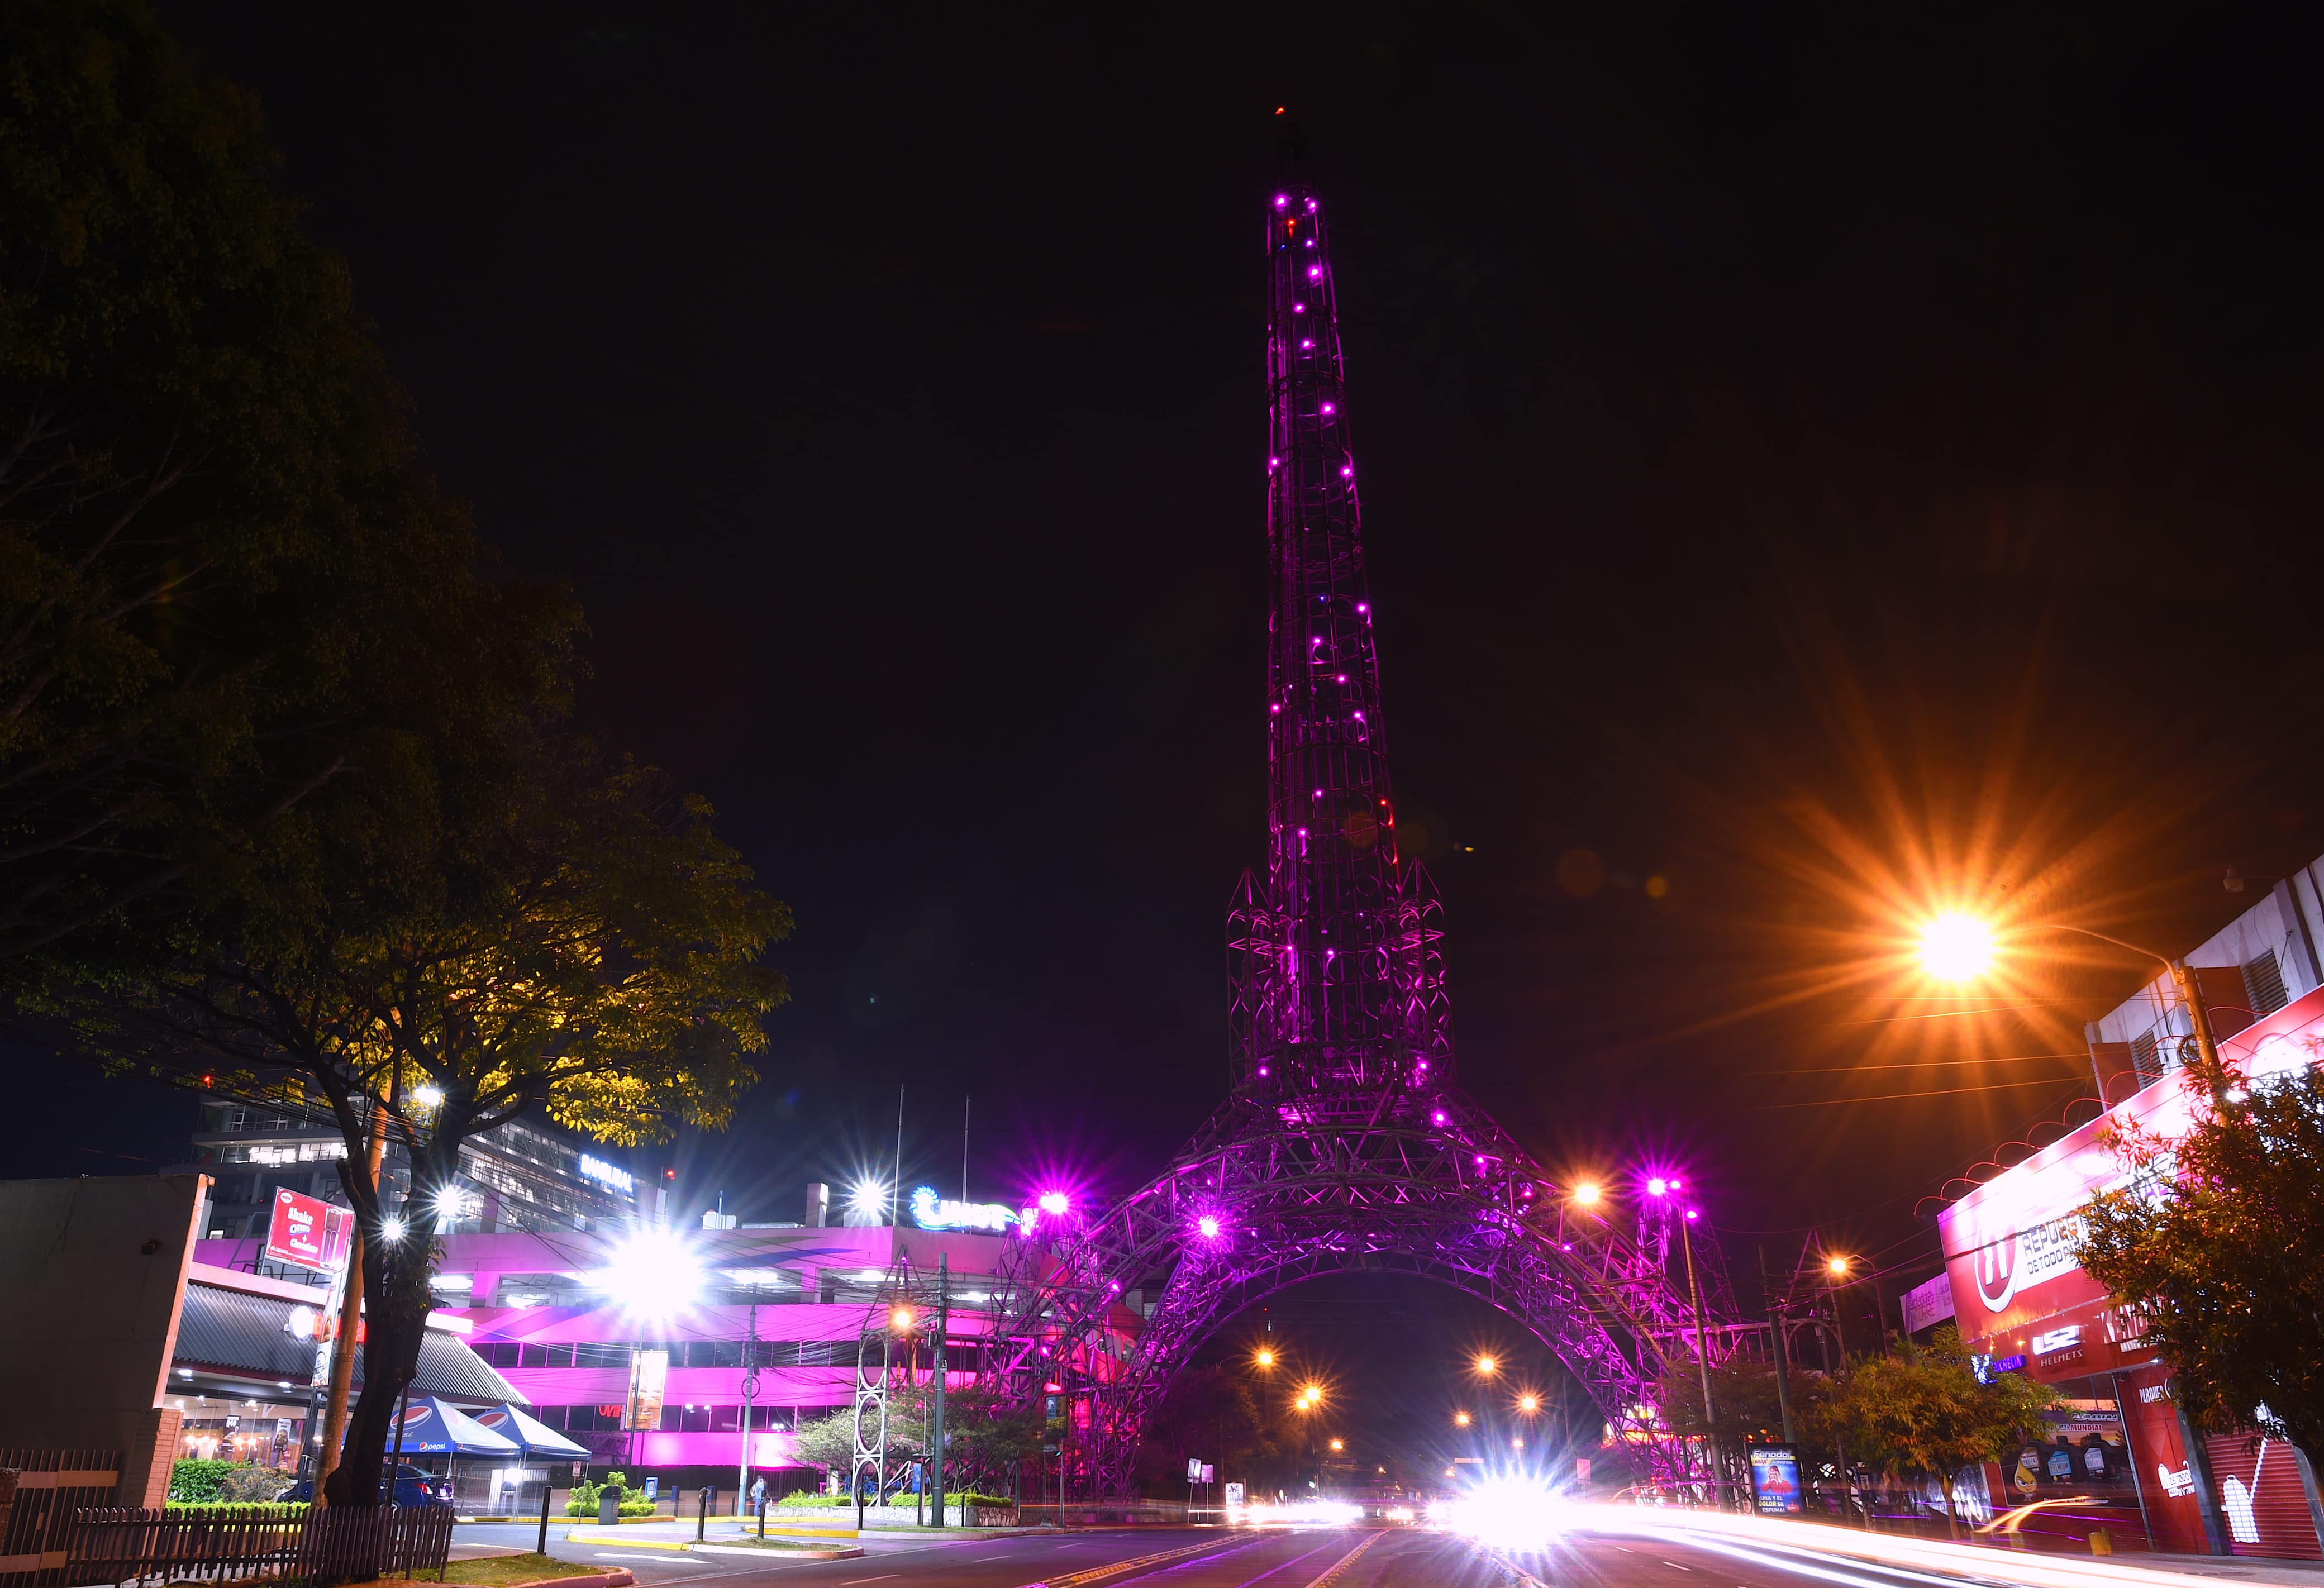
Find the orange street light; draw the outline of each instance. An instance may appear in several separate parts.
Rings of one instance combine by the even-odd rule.
[[[1329,1448],[1333,1452],[1342,1452],[1344,1448],[1343,1440],[1335,1437],[1329,1441]]]
[[[1269,1349],[1262,1347],[1256,1353],[1254,1360],[1256,1366],[1262,1370],[1269,1370],[1275,1365],[1276,1358],[1275,1353]]]
[[[1922,930],[1921,956],[1923,968],[1931,975],[1941,980],[1962,982],[1978,979],[1990,968],[1996,951],[1991,926],[1981,919],[1959,911],[1941,913],[1925,923]]]
[[[1471,1415],[1464,1411],[1456,1411],[1453,1421],[1457,1426],[1466,1427],[1470,1426],[1471,1421]]]
[[[1835,1277],[1844,1277],[1849,1272],[1850,1261],[1846,1256],[1835,1255],[1828,1260],[1826,1266],[1828,1273]]]
[[[1489,1353],[1477,1355],[1474,1362],[1474,1370],[1481,1376],[1490,1377],[1497,1372],[1499,1365],[1497,1358]]]
[[[898,1333],[910,1332],[914,1325],[914,1316],[909,1306],[899,1306],[892,1309],[890,1318],[890,1327]]]
[[[1533,1415],[1540,1409],[1540,1398],[1533,1392],[1526,1392],[1518,1398],[1517,1406],[1519,1410],[1526,1415]]]
[[[1577,1185],[1573,1191],[1573,1201],[1585,1206],[1596,1205],[1602,1194],[1600,1186],[1591,1182],[1583,1182]]]

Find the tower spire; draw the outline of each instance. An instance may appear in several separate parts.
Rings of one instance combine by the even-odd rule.
[[[1270,605],[1267,701],[1269,777],[1268,864],[1264,880],[1249,880],[1236,903],[1230,933],[1236,978],[1236,1082],[1341,1090],[1448,1079],[1434,948],[1433,902],[1400,859],[1380,698],[1372,608],[1364,566],[1356,458],[1349,439],[1335,282],[1321,199],[1302,177],[1287,173],[1271,197],[1265,228],[1269,300],[1268,522]]]

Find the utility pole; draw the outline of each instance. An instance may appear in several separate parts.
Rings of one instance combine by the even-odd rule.
[[[929,1482],[933,1509],[933,1525],[940,1528],[945,1525],[945,1494],[943,1471],[945,1436],[945,1401],[947,1364],[945,1338],[948,1328],[948,1256],[940,1251],[938,1257],[936,1324],[932,1338],[932,1385],[929,1431]]]
[[[1715,1474],[1719,1460],[1720,1445],[1716,1432],[1715,1412],[1709,1372],[1707,1338],[1702,1297],[1691,1243],[1692,1209],[1680,1221],[1698,1349],[1698,1362],[1706,1426],[1706,1441],[1711,1455],[1713,1470],[1712,1494],[1714,1504],[1721,1503]]]
[[[1798,1439],[1788,1381],[1787,1352],[1783,1308],[1775,1297],[1762,1245],[1757,1250],[1773,1344],[1773,1363],[1784,1440],[1796,1447]]]
[[[756,1303],[754,1298],[750,1304],[747,1318],[742,1385],[743,1400],[737,1491],[737,1516],[745,1515],[748,1506],[747,1491],[749,1487],[752,1430],[752,1405],[758,1387],[756,1355],[755,1321]]]

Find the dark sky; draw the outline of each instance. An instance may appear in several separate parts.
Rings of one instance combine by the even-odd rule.
[[[1464,1084],[1556,1166],[1609,1170],[1655,1153],[1696,1165],[1714,1220],[1790,1254],[1811,1223],[1864,1250],[1911,1238],[1914,1201],[2077,1094],[2076,1060],[1866,1070],[1937,1058],[2061,1054],[2144,974],[2133,961],[2034,956],[2008,991],[1961,1006],[1866,969],[1910,910],[1950,893],[2183,948],[2232,915],[2223,867],[2266,879],[2324,849],[2318,752],[2319,42],[2314,8],[2175,5],[1442,6],[1223,11],[480,3],[327,7],[164,4],[203,60],[255,90],[318,235],[344,253],[441,473],[519,576],[571,580],[593,622],[596,718],[698,789],[799,922],[764,1086],[735,1132],[678,1149],[686,1197],[786,1218],[802,1182],[892,1151],[896,1085],[907,1084],[908,1175],[956,1177],[961,1096],[975,1095],[974,1192],[1011,1196],[1045,1162],[1126,1190],[1197,1124],[1224,1085],[1223,906],[1261,845],[1263,308],[1258,218],[1274,169],[1273,106],[1296,108],[1333,223],[1394,751],[1404,805],[1443,887]],[[1840,1107],[1772,1104],[2041,1082]]]

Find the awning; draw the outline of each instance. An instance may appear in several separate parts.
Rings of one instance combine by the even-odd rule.
[[[304,1312],[309,1317],[327,1303],[321,1292],[311,1304],[195,1281],[187,1285],[172,1366],[262,1381],[287,1380],[304,1391],[315,1371],[316,1347],[309,1334],[293,1330],[294,1315]],[[506,1401],[516,1398],[516,1389],[480,1358],[461,1337],[430,1326],[423,1334],[412,1394],[448,1396],[473,1404]],[[364,1381],[364,1353],[358,1349],[354,1357],[354,1385],[359,1390]]]
[[[540,1457],[560,1460],[594,1460],[591,1451],[526,1415],[514,1405],[505,1404],[476,1413],[473,1419],[478,1426],[515,1442],[529,1458]]]
[[[503,1456],[520,1455],[520,1448],[513,1441],[478,1424],[475,1419],[438,1398],[415,1399],[404,1412],[400,1439],[391,1448],[395,1454],[443,1454]]]

